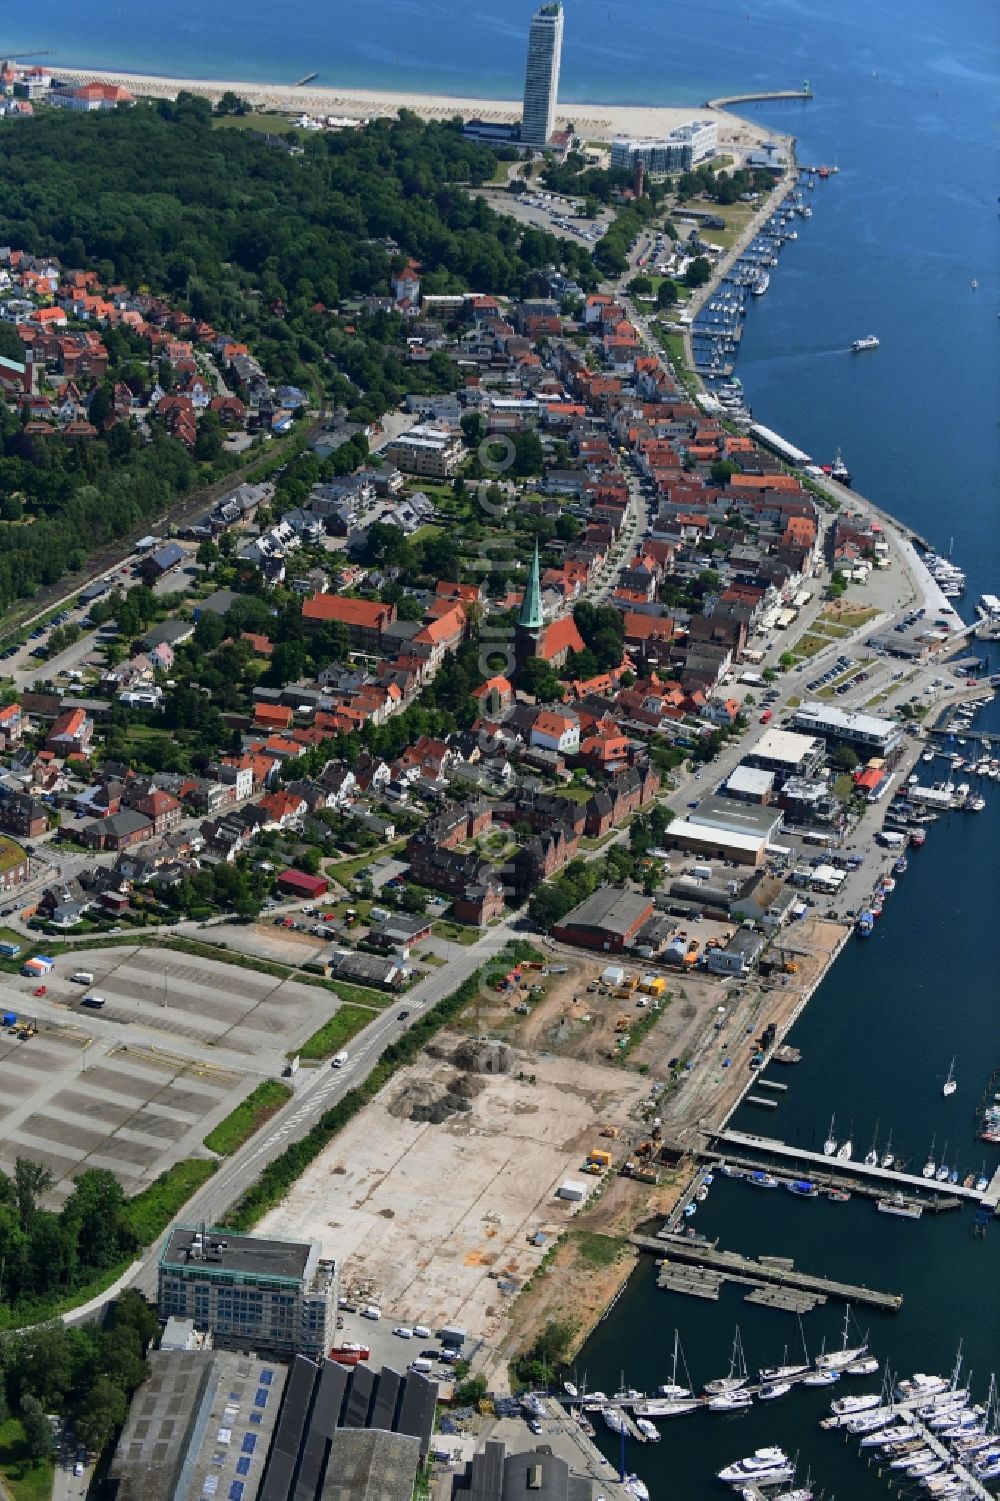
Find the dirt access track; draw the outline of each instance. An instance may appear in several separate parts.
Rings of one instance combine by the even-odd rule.
[[[503,1337],[512,1298],[538,1266],[552,1237],[571,1223],[580,1206],[555,1196],[566,1177],[586,1183],[589,1196],[603,1181],[581,1172],[589,1150],[602,1142],[597,1133],[603,1124],[625,1127],[632,1111],[649,1090],[640,1077],[617,1068],[515,1053],[511,1073],[475,1076],[470,1106],[437,1125],[405,1118],[412,1101],[443,1094],[461,1076],[450,1062],[426,1055],[396,1076],[376,1100],[316,1159],[283,1202],[255,1227],[260,1234],[298,1240],[320,1240],[324,1254],[340,1261],[342,1288],[379,1305],[392,1322],[460,1325],[493,1346]],[[439,1039],[449,1051],[460,1039],[453,1035]],[[538,1230],[547,1237],[544,1246],[530,1243]]]

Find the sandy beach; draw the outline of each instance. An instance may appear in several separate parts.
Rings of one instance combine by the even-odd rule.
[[[426,119],[447,119],[457,114],[510,124],[521,119],[521,101],[356,89],[345,90],[308,84],[301,88],[232,80],[195,80],[124,72],[58,68],[58,77],[81,83],[95,81],[114,83],[140,97],[173,98],[181,89],[215,100],[228,90],[238,94],[258,109],[362,119],[396,115],[402,107]],[[768,132],[725,111],[689,106],[681,107],[559,103],[558,121],[572,125],[583,138],[606,141],[616,135],[659,136],[696,116],[712,115],[718,122],[720,150],[747,149],[767,137]]]

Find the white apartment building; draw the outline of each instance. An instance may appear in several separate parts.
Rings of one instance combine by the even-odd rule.
[[[529,31],[521,133],[521,143],[540,148],[545,146],[554,132],[564,23],[562,4],[557,1],[541,5],[532,20]]]
[[[688,122],[660,138],[618,137],[613,141],[611,151],[611,166],[633,170],[640,161],[650,177],[661,176],[671,172],[686,171],[713,157],[717,153],[718,127],[716,120],[697,119]]]

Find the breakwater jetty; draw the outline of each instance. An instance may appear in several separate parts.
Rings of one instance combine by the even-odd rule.
[[[748,103],[778,101],[807,101],[813,99],[814,93],[811,88],[806,87],[798,90],[781,90],[752,92],[719,97],[705,101],[704,108],[719,109],[727,109]]]

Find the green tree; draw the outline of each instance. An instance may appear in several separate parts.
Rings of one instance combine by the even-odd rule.
[[[710,471],[712,480],[716,485],[725,486],[732,477],[739,472],[739,466],[730,459],[718,459],[712,463]]]
[[[99,1377],[85,1394],[76,1414],[75,1427],[80,1438],[90,1452],[99,1453],[103,1450],[116,1430],[124,1424],[128,1411],[128,1403],[122,1388],[106,1377]]]
[[[703,256],[697,256],[690,262],[685,271],[684,278],[686,285],[692,289],[706,284],[711,278],[711,267],[709,261]]]
[[[649,295],[653,289],[653,284],[649,276],[642,274],[632,278],[628,284],[628,291],[635,296],[642,296]]]
[[[194,452],[194,456],[199,462],[214,463],[221,457],[223,450],[223,433],[219,416],[216,412],[206,411],[198,418]]]
[[[36,1397],[28,1394],[21,1401],[19,1414],[23,1429],[26,1449],[31,1458],[37,1460],[50,1456],[52,1449],[52,1430],[41,1404]]]
[[[840,746],[835,749],[830,756],[830,764],[840,772],[853,772],[860,764],[858,755],[848,746]]]
[[[679,293],[676,283],[670,278],[664,278],[657,290],[657,306],[661,311],[674,306],[679,300]]]
[[[28,1158],[18,1156],[15,1162],[14,1193],[21,1229],[26,1232],[30,1231],[37,1215],[39,1199],[54,1185],[54,1176],[47,1167]]]

